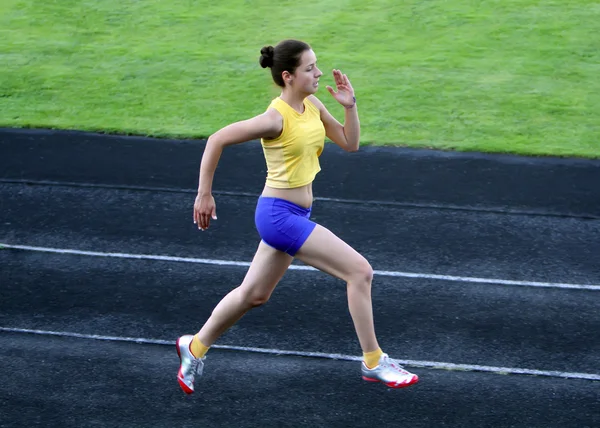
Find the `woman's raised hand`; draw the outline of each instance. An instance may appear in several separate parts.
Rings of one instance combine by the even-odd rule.
[[[330,86],[326,86],[327,89],[334,98],[341,104],[345,107],[351,107],[354,103],[354,96],[355,96],[353,88],[346,74],[342,74],[340,70],[334,69],[333,71],[333,75],[336,87],[336,91]]]

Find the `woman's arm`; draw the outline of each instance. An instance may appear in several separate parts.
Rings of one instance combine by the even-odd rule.
[[[228,125],[210,136],[207,141],[200,165],[198,192],[194,206],[194,221],[201,230],[208,228],[211,218],[216,219],[216,208],[212,192],[214,175],[224,147],[262,138],[275,138],[282,132],[283,119],[277,111],[270,109],[264,113],[255,117]]]
[[[332,116],[322,102],[314,96],[310,96],[311,101],[319,108],[321,115],[321,119],[325,128],[327,137],[343,149],[349,152],[353,152],[358,150],[360,141],[360,123],[357,110],[356,101],[354,97],[354,91],[347,76],[343,74],[338,70],[334,70],[333,73],[336,84],[337,92],[327,85],[327,89],[336,100],[345,107],[345,119],[343,125]]]

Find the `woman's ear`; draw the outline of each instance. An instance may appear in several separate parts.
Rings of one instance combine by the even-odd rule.
[[[282,77],[285,83],[291,84],[293,80],[293,75],[287,71],[283,71],[282,73]]]

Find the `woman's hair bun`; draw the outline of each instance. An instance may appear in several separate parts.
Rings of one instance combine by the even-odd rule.
[[[274,51],[274,47],[272,46],[265,46],[260,50],[261,55],[259,61],[260,65],[264,68],[271,67],[273,66]]]

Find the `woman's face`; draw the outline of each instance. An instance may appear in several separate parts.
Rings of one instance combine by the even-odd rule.
[[[317,60],[316,56],[312,49],[304,51],[301,57],[300,64],[297,68],[293,76],[292,87],[297,90],[307,94],[312,94],[317,92],[318,88],[318,82],[320,77],[323,73],[319,69],[316,64]]]

